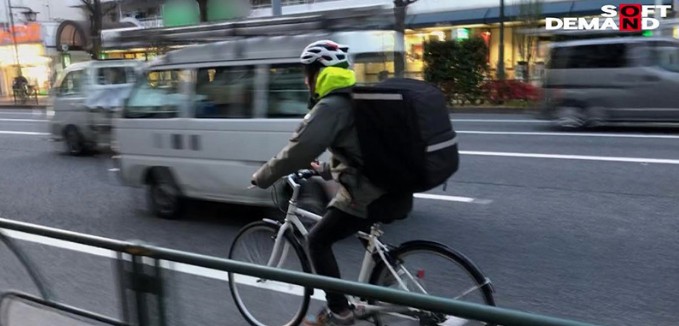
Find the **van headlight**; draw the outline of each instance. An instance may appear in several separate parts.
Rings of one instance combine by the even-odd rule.
[[[49,105],[46,109],[46,113],[45,113],[47,118],[50,119],[53,117],[54,117],[55,111],[54,113],[54,108],[50,106]]]

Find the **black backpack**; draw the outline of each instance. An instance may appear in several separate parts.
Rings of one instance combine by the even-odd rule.
[[[459,168],[458,140],[450,119],[446,97],[438,88],[426,82],[414,79],[402,78],[389,78],[373,86],[355,86],[351,90],[355,122],[364,163],[360,168],[363,174],[374,184],[390,193],[413,193],[426,191],[443,184],[445,190],[445,183]]]

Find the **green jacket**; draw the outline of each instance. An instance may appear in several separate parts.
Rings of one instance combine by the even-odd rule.
[[[322,70],[317,79],[316,86],[316,95],[319,100],[305,117],[290,139],[288,145],[258,170],[253,177],[259,187],[266,189],[282,177],[297,170],[311,167],[310,163],[321,155],[326,149],[332,154],[329,162],[324,163],[323,176],[325,180],[334,179],[339,185],[339,190],[329,205],[352,215],[365,218],[369,204],[384,194],[383,190],[375,186],[359,173],[355,166],[362,163],[358,137],[354,125],[350,99],[343,96],[327,96],[333,93],[345,91],[356,83],[354,71],[348,69],[329,67]]]

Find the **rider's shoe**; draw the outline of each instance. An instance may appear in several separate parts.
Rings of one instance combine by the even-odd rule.
[[[341,315],[335,313],[331,311],[325,306],[317,315],[308,315],[302,323],[303,326],[348,326],[355,325],[355,320],[356,318],[353,310],[349,310],[346,314]]]

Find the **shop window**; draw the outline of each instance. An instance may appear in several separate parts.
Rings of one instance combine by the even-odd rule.
[[[73,71],[68,73],[64,78],[61,83],[59,87],[59,96],[71,96],[80,94],[82,89],[82,85],[84,82],[85,73],[81,70],[76,70],[78,71]]]
[[[146,74],[132,93],[125,107],[123,116],[126,118],[173,118],[178,117],[180,111],[188,101],[189,97],[182,90],[183,86],[190,81],[188,71],[176,70],[162,70],[160,71],[151,71]]]
[[[292,66],[287,65],[273,66],[270,70],[268,92],[267,118],[293,118],[302,117],[308,113],[307,104],[308,106],[309,91],[304,82],[304,75],[302,69],[297,65]]]
[[[240,66],[238,67],[226,67],[204,68],[199,69],[197,75],[196,85],[195,118],[219,118],[223,119],[252,118],[253,113],[254,83],[255,69],[251,66]]]

